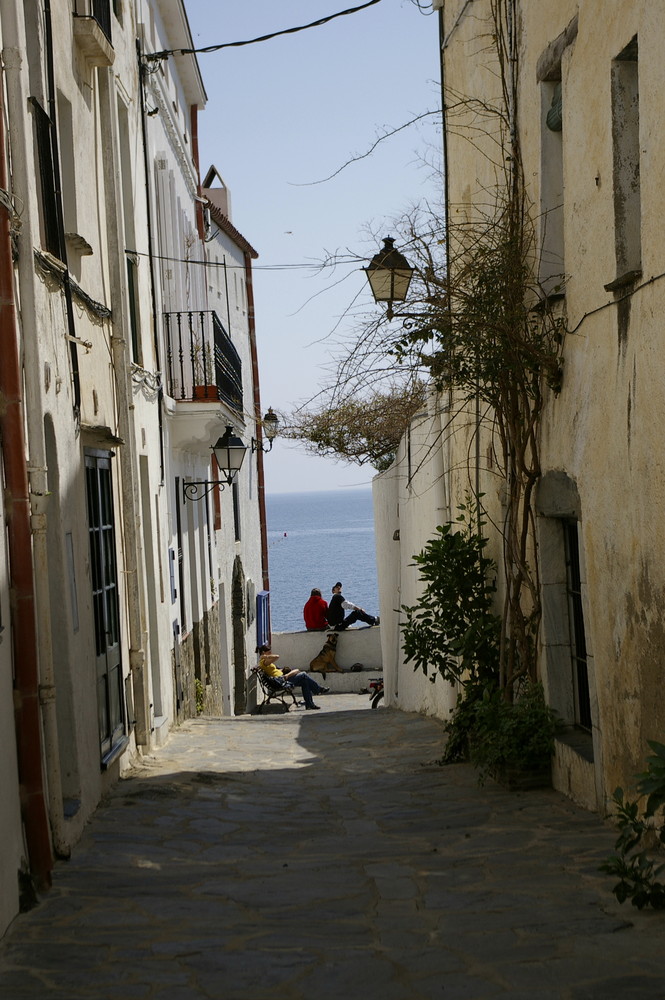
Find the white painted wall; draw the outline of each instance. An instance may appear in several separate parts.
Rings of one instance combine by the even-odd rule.
[[[438,676],[433,679],[413,670],[412,664],[405,663],[400,640],[400,624],[405,619],[401,607],[414,605],[420,593],[420,585],[412,564],[413,556],[421,551],[438,525],[450,520],[447,489],[448,470],[444,467],[445,439],[442,429],[446,421],[445,400],[433,394],[429,397],[426,410],[415,417],[400,445],[397,457],[391,468],[373,479],[375,526],[386,703],[408,711],[415,711],[446,718],[455,702],[455,691]]]
[[[335,658],[337,664],[347,671],[354,663],[362,663],[367,670],[382,671],[382,640],[383,624],[377,626],[362,628],[350,628],[338,634]],[[279,669],[296,669],[308,671],[311,660],[320,652],[326,642],[327,632],[290,632],[272,633],[271,651],[280,655]]]
[[[252,450],[252,443],[257,437],[246,281],[245,256],[243,249],[212,221],[211,239],[207,247],[209,265],[206,272],[208,304],[218,315],[241,359],[243,378],[243,413],[234,415],[233,424],[236,432],[248,448],[242,468],[237,478],[241,524],[241,541],[235,542],[233,536],[233,513],[230,490],[221,493],[222,529],[216,532],[217,572],[217,588],[230,596],[235,557],[240,555],[245,576],[245,613],[244,643],[247,655],[247,671],[254,662],[256,640],[256,596],[263,588],[258,483],[258,453]],[[223,680],[224,712],[232,711],[234,679],[233,648],[233,633],[231,625],[231,602],[224,612],[228,618],[221,637],[223,642],[221,667]]]

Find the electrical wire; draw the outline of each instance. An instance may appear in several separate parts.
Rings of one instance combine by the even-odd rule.
[[[366,258],[350,257],[346,259],[337,258],[329,262],[300,263],[263,265],[252,264],[252,271],[262,270],[267,271],[302,270],[323,271],[347,264],[357,265],[364,262]],[[244,263],[234,264],[229,262],[178,258],[162,255],[152,254],[152,259],[169,263],[204,266],[211,268],[223,268],[245,270]],[[125,254],[129,256],[142,257],[150,257],[149,253],[125,248]]]
[[[365,3],[327,16],[307,24],[271,33],[247,40],[225,43],[199,48],[164,50],[149,54],[145,54],[144,58],[149,61],[166,59],[171,55],[189,55],[214,52],[226,48],[244,46],[273,39],[280,36],[296,33],[311,28],[323,25],[337,18],[358,12],[376,4],[382,0],[369,0]]]

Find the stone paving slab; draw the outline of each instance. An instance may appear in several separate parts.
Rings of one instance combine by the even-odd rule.
[[[665,916],[618,906],[597,866],[613,847],[613,829],[551,790],[510,793],[492,783],[480,788],[469,766],[439,767],[443,728],[438,720],[385,709],[371,711],[366,696],[331,695],[321,698],[322,711],[187,722],[121,781],[96,813],[70,860],[57,865],[53,887],[36,908],[18,918],[0,944],[0,1000],[95,998],[99,1000],[357,1000],[488,1000],[508,997],[512,1000],[628,1000],[665,998]]]

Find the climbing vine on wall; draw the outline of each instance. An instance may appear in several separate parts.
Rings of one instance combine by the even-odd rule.
[[[501,485],[502,516],[498,528],[502,543],[500,599],[499,688],[510,703],[523,681],[536,681],[536,644],[541,615],[540,591],[535,553],[535,490],[540,474],[540,429],[547,396],[560,390],[565,320],[540,285],[537,237],[523,174],[518,118],[519,28],[516,0],[489,0],[489,22],[484,26],[475,12],[479,35],[492,49],[499,88],[496,101],[446,90],[445,129],[478,146],[478,156],[489,160],[493,181],[459,214],[429,206],[414,209],[396,223],[397,241],[415,269],[409,299],[402,311],[410,316],[401,326],[382,317],[365,323],[340,360],[328,404],[320,409],[310,429],[297,427],[295,435],[344,458],[348,438],[328,433],[335,425],[335,416],[351,398],[353,415],[357,412],[354,393],[367,405],[379,379],[388,379],[395,398],[412,398],[412,387],[426,380],[447,398],[448,421],[441,435],[451,434],[460,442],[460,428],[472,427],[467,455],[468,487],[478,495],[480,488],[479,462],[481,454],[492,453],[493,474]],[[363,438],[358,454],[382,468],[392,458],[396,445],[394,437],[378,458]]]
[[[541,472],[539,448],[541,418],[548,392],[559,393],[562,376],[561,352],[565,330],[563,315],[557,314],[538,282],[539,255],[523,175],[517,114],[519,62],[518,29],[514,0],[492,0],[492,34],[503,97],[495,109],[483,104],[484,128],[498,140],[497,183],[473,218],[462,225],[448,222],[448,269],[436,295],[431,274],[423,273],[422,279],[428,286],[426,315],[391,346],[396,356],[406,360],[419,345],[429,347],[427,360],[433,381],[441,391],[448,391],[456,413],[476,407],[475,434],[488,439],[502,483],[503,601],[500,649],[500,687],[509,701],[522,678],[536,680],[536,641],[541,615],[540,592],[535,555],[534,491]]]

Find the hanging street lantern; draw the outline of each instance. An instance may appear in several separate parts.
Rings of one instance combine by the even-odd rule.
[[[384,247],[374,256],[365,270],[376,303],[388,302],[387,314],[388,319],[392,319],[394,314],[392,307],[392,302],[405,302],[414,269],[400,252],[394,248],[394,238],[388,237],[383,239]]]

